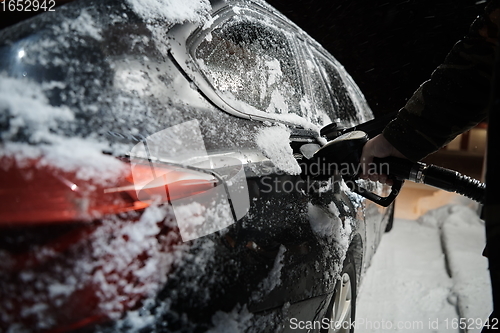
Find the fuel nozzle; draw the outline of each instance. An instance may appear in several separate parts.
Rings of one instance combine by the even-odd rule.
[[[304,174],[311,176],[316,179],[326,179],[336,174],[352,177],[356,176],[359,168],[359,161],[363,147],[369,139],[365,132],[359,131],[352,131],[337,137],[333,140],[329,142],[315,152],[308,162],[306,170],[303,170]]]
[[[341,176],[349,188],[354,192],[382,206],[387,206],[391,204],[399,193],[403,180],[395,179],[390,194],[386,197],[382,197],[360,186],[356,180],[360,171],[360,157],[364,146],[369,139],[368,135],[362,131],[350,131],[335,138],[319,149],[308,159],[306,164],[303,164],[303,174],[318,180],[327,179],[335,175]]]
[[[485,197],[485,185],[479,181],[452,170],[433,165],[429,165],[419,162],[415,163],[406,159],[391,157],[381,159],[375,158],[369,169],[375,168],[374,172],[387,174],[393,181],[390,194],[386,197],[381,197],[360,186],[356,180],[361,170],[360,161],[362,150],[369,138],[365,132],[354,130],[338,136],[316,151],[309,160],[305,174],[316,179],[326,179],[334,175],[341,175],[351,190],[383,206],[387,206],[394,200],[403,184],[404,180],[408,180],[429,185],[451,192],[455,192],[482,203]]]
[[[339,166],[349,164],[355,166],[359,165],[361,153],[364,146],[369,139],[367,134],[362,131],[352,131],[337,137],[334,140],[330,141],[315,153],[314,157],[317,158],[323,159],[334,165],[338,165]],[[357,167],[352,170],[355,171]]]

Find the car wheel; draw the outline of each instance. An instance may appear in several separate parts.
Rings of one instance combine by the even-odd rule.
[[[391,207],[393,207],[392,208],[387,225],[386,224],[385,232],[388,232],[392,230],[394,221],[395,207],[395,203],[393,203]]]
[[[341,279],[337,281],[334,294],[331,299],[325,317],[329,323],[328,328],[323,328],[322,333],[350,333],[354,332],[354,326],[356,303],[356,282],[357,280],[354,259],[352,253],[348,252],[344,262],[342,271],[340,275]]]

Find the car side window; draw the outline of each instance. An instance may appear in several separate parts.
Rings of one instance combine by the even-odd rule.
[[[240,108],[242,102],[266,113],[276,113],[280,114],[293,113],[301,114],[300,102],[303,95],[303,89],[290,41],[278,28],[250,18],[233,17],[212,30],[197,47],[194,52],[195,59],[204,75],[214,88],[220,93],[227,103],[236,108]]]
[[[318,124],[326,125],[338,119],[333,106],[330,91],[327,87],[323,78],[313,58],[310,56],[305,59],[308,79],[311,86],[312,100],[314,101],[315,109],[314,115]]]
[[[322,54],[315,50],[313,50],[314,58],[316,64],[329,92],[333,106],[333,110],[330,110],[328,113],[331,118],[340,120],[340,123],[348,126],[358,122],[357,109],[353,103],[351,95],[349,92],[348,87],[334,64]]]

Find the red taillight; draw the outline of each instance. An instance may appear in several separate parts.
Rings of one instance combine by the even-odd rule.
[[[213,188],[217,185],[217,181],[213,175],[175,166],[169,166],[153,164],[140,164],[134,163],[131,174],[126,177],[127,184],[125,186],[107,187],[103,192],[107,194],[116,193],[127,193],[136,202],[141,202],[146,205],[152,201],[168,202],[198,194],[204,192]]]
[[[2,158],[0,165],[10,167],[0,169],[0,298],[6,306],[0,310],[0,330],[8,330],[10,326],[22,324],[29,331],[66,332],[107,318],[111,313],[101,306],[104,298],[116,316],[116,309],[123,311],[137,307],[145,296],[147,288],[139,288],[145,281],[163,279],[168,268],[159,269],[160,278],[134,275],[134,271],[146,266],[149,258],[165,255],[180,238],[167,224],[160,221],[143,228],[148,239],[157,243],[147,246],[140,242],[123,251],[123,257],[117,258],[122,252],[121,244],[129,244],[134,229],[141,220],[143,210],[153,204],[163,203],[198,194],[214,188],[218,180],[210,174],[175,166],[134,163],[128,175],[103,183],[79,180],[74,173],[64,172],[54,167],[39,164],[35,160],[18,165],[13,159]],[[43,304],[43,326],[35,309]],[[113,289],[116,295],[112,295],[99,284],[102,280],[106,289]],[[110,251],[108,243],[116,245]],[[156,230],[157,234],[151,235],[150,230]],[[166,262],[171,266],[171,260],[157,261]]]
[[[37,161],[24,162],[22,168],[17,167],[14,160],[6,161],[0,161],[1,165],[12,165],[7,170],[0,173],[0,225],[39,224],[75,221],[89,221],[106,214],[115,214],[133,210],[139,210],[148,207],[151,202],[155,201],[166,202],[193,195],[209,190],[217,185],[217,181],[212,175],[188,169],[165,165],[134,164],[131,173],[123,178],[101,184],[78,180],[73,173],[66,173],[51,167],[43,166],[37,166]],[[161,175],[157,177],[152,177],[156,173]]]

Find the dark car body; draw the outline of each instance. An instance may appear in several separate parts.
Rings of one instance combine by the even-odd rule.
[[[302,321],[322,320],[326,315],[347,255],[353,258],[357,286],[384,232],[391,210],[381,208],[350,192],[340,175],[323,182],[302,177],[298,163],[303,157],[299,148],[305,144],[324,144],[317,129],[333,121],[348,127],[368,120],[373,116],[358,88],[339,63],[316,42],[263,1],[201,1],[182,6],[180,1],[172,1],[171,8],[141,7],[141,1],[75,1],[0,31],[0,180],[0,328],[10,332],[38,331],[57,332],[84,330],[183,332],[226,331],[270,332],[289,329],[290,317]],[[183,230],[179,220],[223,223],[223,227],[203,231]],[[366,181],[363,186],[380,193],[382,187]],[[203,196],[217,187],[225,191]],[[202,145],[190,146],[201,137]],[[140,177],[147,179],[138,187]]]

